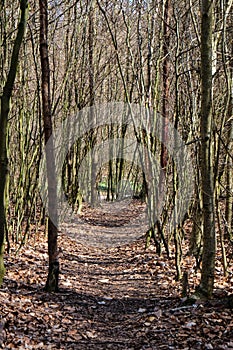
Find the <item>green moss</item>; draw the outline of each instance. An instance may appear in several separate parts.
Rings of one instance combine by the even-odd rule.
[[[56,262],[51,263],[49,267],[49,271],[46,284],[45,289],[47,292],[58,292],[58,288],[59,270],[59,262],[55,261]]]
[[[4,258],[4,247],[1,247],[0,250],[0,286],[2,285],[5,274]]]

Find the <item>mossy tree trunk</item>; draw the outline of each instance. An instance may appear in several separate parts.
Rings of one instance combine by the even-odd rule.
[[[213,127],[212,104],[212,32],[213,10],[213,4],[212,0],[202,0],[201,19],[201,89],[202,87],[201,96],[201,152],[200,156],[201,160],[201,174],[202,190],[203,212],[203,244],[202,267],[201,278],[200,285],[198,289],[201,295],[208,298],[212,296],[214,284],[215,258],[216,250],[216,242],[214,206],[215,201],[214,196],[214,178],[213,165],[214,161],[213,156]]]
[[[47,0],[40,0],[39,4],[40,6],[40,51],[42,75],[41,88],[42,96],[43,114],[44,130],[46,149],[46,163],[47,169],[48,191],[48,208],[49,212],[48,227],[48,244],[49,268],[47,280],[45,289],[50,292],[55,292],[58,290],[59,270],[59,265],[57,243],[58,231],[57,226],[58,222],[57,203],[57,185],[55,169],[55,162],[53,142],[46,143],[52,138],[52,115],[51,108],[50,85],[50,70],[49,65],[48,42],[48,5]]]
[[[10,66],[5,85],[4,84],[3,91],[1,96],[0,125],[0,284],[1,286],[5,271],[3,258],[4,252],[4,243],[6,228],[6,222],[5,193],[5,189],[7,177],[8,168],[7,147],[7,137],[8,117],[10,109],[10,102],[11,98],[17,70],[20,49],[21,45],[24,35],[26,27],[27,16],[28,10],[28,0],[21,0],[20,3],[21,17],[18,26],[17,34],[15,39],[12,53]]]
[[[226,186],[227,196],[226,201],[225,216],[227,227],[227,236],[231,241],[233,238],[233,175],[232,177],[233,169],[233,161],[232,157],[233,151],[233,122],[232,118],[233,112],[233,60],[231,59],[229,63],[228,85],[229,102],[228,111],[228,115],[229,119],[228,124],[228,149],[226,169]],[[229,51],[229,56],[233,57],[233,42]]]

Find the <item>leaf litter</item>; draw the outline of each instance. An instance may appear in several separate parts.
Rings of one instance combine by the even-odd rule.
[[[153,245],[145,251],[145,237],[141,237],[134,242],[123,246],[104,249],[96,247],[85,246],[61,232],[59,236],[60,258],[60,291],[55,294],[46,293],[43,289],[47,275],[47,250],[46,238],[42,232],[37,234],[16,254],[18,246],[12,246],[10,255],[6,255],[6,275],[0,291],[0,348],[5,349],[98,349],[133,349],[137,350],[172,349],[233,349],[233,322],[230,308],[218,302],[220,294],[232,293],[232,282],[230,277],[224,278],[219,258],[217,259],[216,292],[213,300],[192,305],[184,306],[181,297],[181,282],[175,280],[175,268],[174,259],[168,259],[165,254],[158,256]],[[107,227],[106,218],[102,224],[96,209],[92,209],[93,216],[89,210],[86,214],[86,230]],[[192,291],[197,286],[199,274],[194,272],[194,263],[192,258],[184,259],[182,269],[191,271],[189,283]],[[136,210],[128,215],[138,215]],[[111,229],[115,217],[110,220]],[[96,219],[98,224],[90,226]],[[183,244],[188,245],[188,238]]]

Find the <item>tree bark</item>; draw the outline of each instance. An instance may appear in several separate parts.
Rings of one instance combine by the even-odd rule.
[[[43,112],[44,131],[46,148],[46,155],[48,190],[48,208],[49,212],[48,227],[48,242],[49,270],[45,289],[50,292],[54,292],[58,291],[59,270],[59,266],[57,242],[58,233],[57,224],[58,217],[57,208],[57,185],[55,169],[55,161],[52,134],[53,129],[52,126],[51,100],[50,93],[50,71],[49,64],[48,41],[48,7],[47,0],[40,0],[39,4],[40,6],[40,51],[42,75],[41,87]],[[50,141],[47,145],[48,139]]]
[[[213,156],[213,127],[212,104],[212,31],[213,9],[213,4],[212,0],[202,0],[201,23],[201,108],[201,175],[202,189],[203,211],[203,244],[202,267],[201,278],[200,285],[198,289],[202,295],[208,298],[212,296],[214,284],[215,257],[216,251],[216,244],[214,204],[215,203],[214,192],[214,178],[213,165],[214,161]]]
[[[229,123],[228,138],[228,149],[226,169],[226,188],[227,194],[225,212],[225,216],[227,227],[228,237],[231,241],[233,237],[233,194],[232,196],[233,190],[233,180],[232,176],[233,166],[233,161],[232,157],[233,153],[233,121],[231,117],[233,114],[233,60],[231,59],[229,63],[229,78],[228,76],[229,82],[228,86],[229,94],[229,101],[228,112],[229,120],[228,125]],[[233,42],[229,51],[229,56],[233,57]]]
[[[169,99],[170,81],[169,83],[170,78],[169,74],[170,68],[169,48],[170,38],[170,30],[169,28],[171,16],[171,4],[170,0],[166,0],[165,3],[164,13],[163,34],[163,56],[162,77],[163,89],[162,104],[162,108],[163,124],[162,131],[163,133],[162,138],[163,142],[161,146],[161,157],[160,161],[162,170],[166,168],[168,155],[165,145],[167,142],[168,134],[167,125],[169,118],[169,113],[170,103]]]
[[[6,82],[3,88],[3,92],[1,96],[0,125],[0,286],[2,283],[5,271],[4,263],[3,259],[4,251],[4,244],[6,229],[6,220],[5,193],[5,189],[7,177],[8,168],[7,147],[7,137],[8,117],[10,109],[10,101],[16,76],[20,49],[23,39],[26,27],[27,16],[28,10],[28,0],[21,0],[20,4],[21,14],[20,23],[19,21],[17,35],[14,44],[11,59],[10,67],[7,78]]]
[[[88,27],[88,48],[89,68],[88,66],[89,72],[89,83],[90,105],[93,108],[90,108],[90,119],[89,121],[90,125],[94,123],[95,113],[93,106],[95,101],[95,75],[94,52],[94,45],[95,23],[95,8],[92,0],[88,2],[89,6],[89,13],[88,18],[89,22]],[[90,179],[90,201],[93,207],[95,206],[97,201],[96,192],[96,172],[95,155],[93,150],[95,142],[96,134],[96,130],[90,130],[89,135],[89,146],[91,151],[90,166],[90,175],[89,173]]]

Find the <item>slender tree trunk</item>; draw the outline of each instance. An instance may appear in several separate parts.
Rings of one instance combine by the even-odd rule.
[[[42,74],[42,83],[41,87],[42,95],[43,115],[44,127],[46,150],[47,177],[48,183],[48,207],[49,211],[48,228],[48,244],[49,266],[49,270],[45,289],[50,292],[54,292],[58,290],[59,269],[59,265],[57,243],[58,230],[57,229],[57,184],[55,170],[55,163],[53,143],[52,141],[47,144],[48,140],[52,138],[51,98],[50,95],[50,75],[48,51],[48,9],[47,0],[40,0],[39,4],[40,6],[40,50]]]
[[[214,161],[213,156],[213,127],[212,104],[212,31],[213,9],[213,4],[212,0],[202,0],[201,21],[201,86],[202,90],[201,103],[201,174],[202,189],[203,211],[203,248],[202,265],[201,280],[199,288],[199,292],[204,296],[208,298],[212,295],[214,284],[215,256],[216,252],[215,216],[214,213],[214,178],[213,165]]]
[[[163,81],[163,89],[162,110],[162,114],[164,118],[163,121],[163,129],[162,127],[163,133],[162,138],[163,142],[161,146],[161,169],[165,169],[167,164],[167,160],[168,154],[165,145],[167,142],[168,132],[167,127],[167,123],[169,119],[169,107],[170,109],[169,94],[170,85],[169,81],[170,79],[169,74],[170,66],[169,51],[170,35],[170,31],[169,27],[171,16],[171,4],[170,0],[166,0],[165,3],[164,13],[163,36],[163,68],[162,66],[163,74],[162,73]]]
[[[27,0],[21,0],[20,5],[21,12],[21,16],[20,21],[18,27],[17,35],[15,40],[11,58],[10,68],[8,74],[6,82],[3,88],[3,92],[1,96],[0,124],[0,284],[1,286],[5,271],[3,258],[4,250],[4,242],[6,230],[6,218],[5,214],[6,210],[5,205],[5,188],[6,184],[8,167],[7,150],[7,134],[8,116],[10,108],[10,101],[12,94],[15,79],[16,75],[20,49],[21,45],[24,35],[26,27],[27,16],[28,8],[28,4]]]
[[[89,16],[88,21],[89,19],[88,32],[88,48],[89,68],[88,66],[89,74],[89,83],[90,105],[91,106],[90,113],[90,118],[89,123],[91,124],[94,122],[95,114],[93,106],[95,101],[95,78],[94,55],[94,40],[95,28],[94,30],[95,22],[95,8],[92,0],[88,2],[89,4]],[[89,173],[90,179],[90,200],[92,205],[95,206],[97,201],[96,194],[96,173],[95,154],[93,153],[90,159],[90,166],[89,170],[90,174]],[[96,131],[90,129],[89,136],[89,141],[88,139],[90,150],[93,152],[95,142],[96,134],[95,136]]]
[[[226,187],[227,195],[225,213],[225,217],[227,226],[228,238],[232,240],[233,236],[233,182],[233,178],[232,174],[233,170],[233,161],[232,157],[233,153],[233,120],[230,118],[233,114],[233,61],[231,58],[230,62],[229,77],[229,101],[228,114],[230,121],[229,120],[228,141],[228,151],[226,169]],[[233,43],[231,43],[231,47],[229,51],[229,55],[233,56]]]

